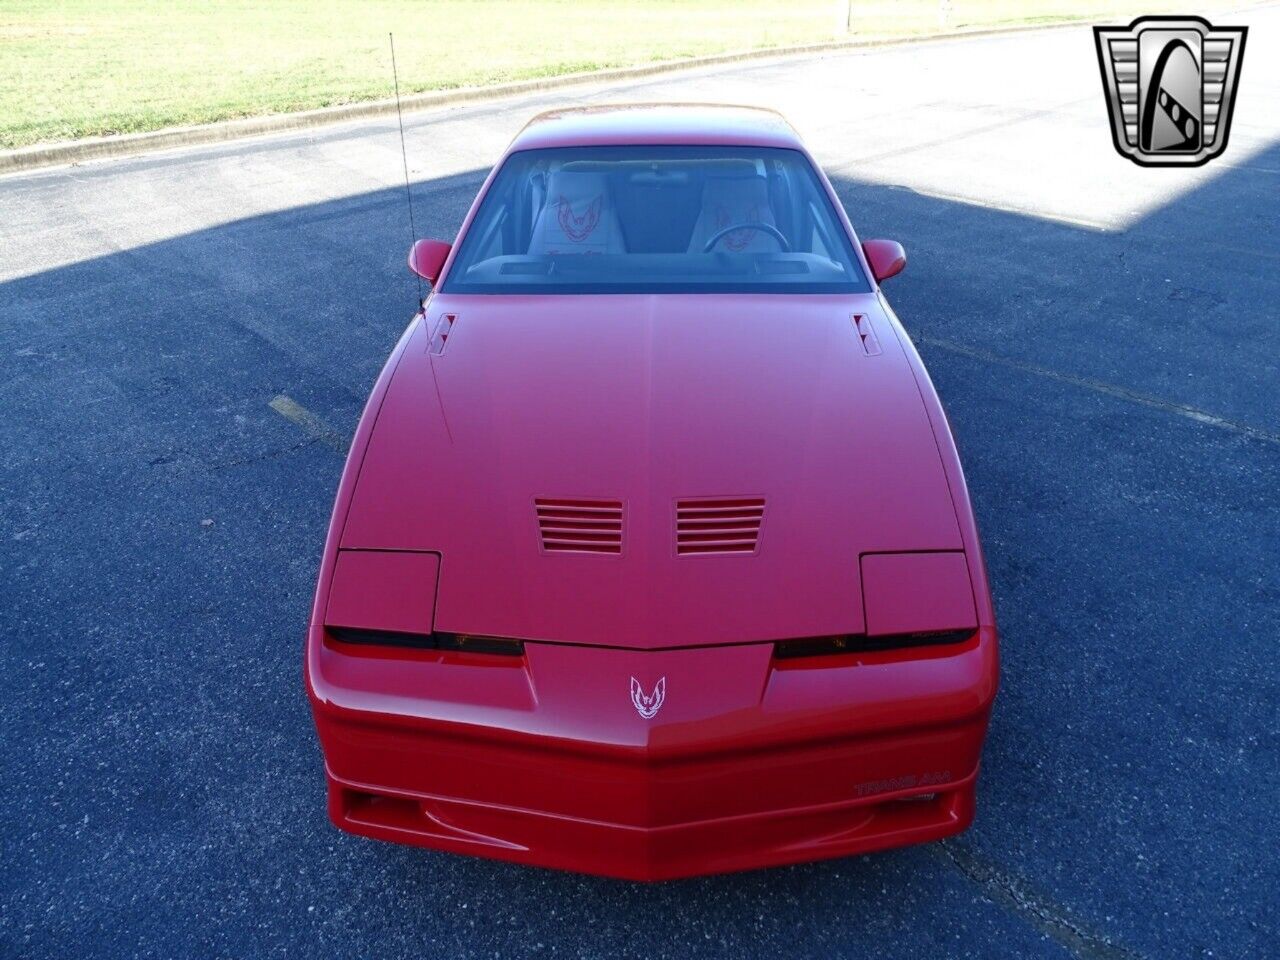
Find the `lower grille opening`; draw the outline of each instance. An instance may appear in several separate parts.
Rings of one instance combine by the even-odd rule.
[[[882,830],[897,829],[907,829],[945,821],[956,815],[954,809],[959,795],[953,792],[941,793],[935,792],[902,797],[882,802],[874,806],[876,826]]]
[[[348,822],[376,826],[415,830],[421,830],[424,822],[421,803],[416,800],[344,788],[342,792],[342,815]]]
[[[775,643],[774,656],[779,659],[826,656],[862,652],[901,649],[922,646],[955,644],[971,638],[975,631],[971,629],[963,629],[874,636],[855,634],[836,635],[779,641]]]
[[[902,804],[930,803],[935,801],[938,797],[938,793],[924,793],[903,798],[894,802]]]

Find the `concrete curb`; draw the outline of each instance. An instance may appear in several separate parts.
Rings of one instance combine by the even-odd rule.
[[[169,128],[152,132],[108,136],[0,151],[0,175],[41,168],[269,134],[394,114],[395,99],[382,99],[297,112],[223,121],[212,124]],[[475,87],[467,87],[402,96],[401,107],[407,112],[497,99],[579,85],[641,78],[696,68],[756,60],[777,59],[817,54],[1057,29],[1089,22],[1084,17],[1054,23],[957,30],[898,38],[838,40],[786,47],[754,49]]]

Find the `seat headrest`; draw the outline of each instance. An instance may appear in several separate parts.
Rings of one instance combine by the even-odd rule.
[[[603,197],[608,192],[604,175],[600,173],[559,170],[549,174],[547,185],[548,194],[554,199],[559,195],[564,195],[570,202],[575,204],[584,200],[590,200],[597,196]]]
[[[558,170],[548,176],[545,204],[535,225],[529,251],[536,254],[577,252],[588,253],[621,253],[623,249],[616,216],[611,204],[605,175],[598,173]]]
[[[689,244],[690,252],[700,253],[707,241],[723,228],[740,224],[759,223],[775,226],[777,222],[770,202],[767,180],[762,176],[753,173],[747,176],[711,177],[705,181],[702,200],[702,209]],[[761,230],[745,228],[728,233],[716,244],[723,250],[739,253],[754,253],[775,252],[782,249],[776,238]]]

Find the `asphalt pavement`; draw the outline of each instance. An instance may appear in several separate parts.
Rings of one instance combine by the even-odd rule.
[[[1252,27],[1228,153],[1198,170],[1142,170],[1113,152],[1089,27],[752,63],[411,115],[405,125],[419,233],[451,239],[490,164],[528,115],[562,103],[681,99],[773,104],[793,120],[829,171],[860,234],[902,240],[910,265],[886,290],[929,364],[957,435],[986,549],[1003,638],[1003,682],[985,755],[976,826],[947,843],[783,869],[644,886],[402,848],[341,835],[325,819],[322,765],[301,683],[302,640],[320,550],[348,436],[374,378],[413,309],[414,284],[403,263],[410,240],[395,119],[0,178],[0,957],[835,957],[1258,958],[1279,956],[1280,680],[1280,8],[1215,18]]]

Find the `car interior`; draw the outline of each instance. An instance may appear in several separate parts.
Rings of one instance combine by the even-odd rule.
[[[803,159],[765,156],[728,157],[648,156],[579,159],[560,151],[531,151],[513,156],[492,186],[464,240],[457,268],[463,288],[469,284],[571,283],[606,284],[646,282],[675,284],[743,280],[753,282],[853,282],[861,280],[843,230]]]

